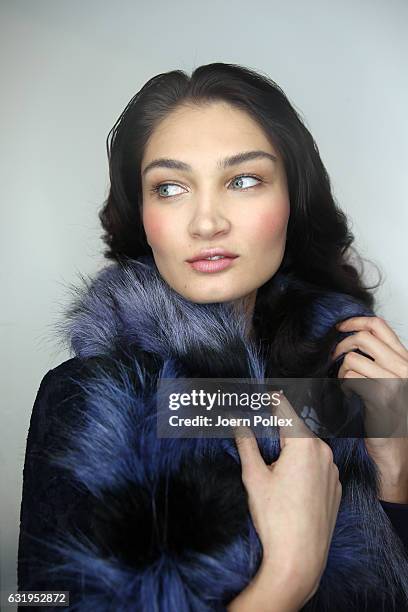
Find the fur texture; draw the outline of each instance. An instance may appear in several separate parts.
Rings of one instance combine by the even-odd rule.
[[[83,420],[67,433],[67,452],[54,460],[94,496],[93,528],[88,534],[68,534],[55,545],[64,556],[64,563],[57,571],[71,575],[81,569],[87,586],[80,610],[126,610],[172,612],[222,610],[246,586],[260,565],[262,550],[249,513],[241,476],[240,459],[233,439],[157,439],[155,390],[159,377],[237,377],[263,379],[267,365],[256,344],[246,339],[244,314],[233,312],[231,303],[194,304],[181,297],[161,277],[151,257],[108,266],[93,280],[83,280],[83,285],[74,289],[75,299],[59,328],[75,355],[93,363],[92,376],[79,382],[86,398]],[[304,609],[337,612],[356,610],[377,610],[392,610],[398,595],[400,603],[408,593],[408,563],[401,546],[378,500],[377,468],[366,452],[363,439],[345,438],[329,440],[343,485],[343,496],[324,574],[317,593]],[[338,320],[371,312],[347,296],[314,291],[308,322],[311,338],[322,338]],[[308,297],[311,289],[299,282],[276,274],[274,290]],[[279,456],[279,438],[259,438],[260,451],[268,464]]]

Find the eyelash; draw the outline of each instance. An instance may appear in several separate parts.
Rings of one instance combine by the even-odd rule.
[[[241,174],[231,179],[231,184],[238,179],[243,178],[252,178],[258,180],[259,182],[258,184],[253,186],[240,189],[237,189],[237,191],[248,191],[249,189],[253,189],[260,186],[260,184],[264,182],[262,179],[255,175],[251,174]],[[158,194],[159,188],[166,185],[174,185],[182,187],[176,183],[170,182],[165,182],[161,183],[155,185],[150,191],[152,194],[156,194],[158,198],[163,199],[170,199],[177,196],[182,194],[170,196],[162,196]]]

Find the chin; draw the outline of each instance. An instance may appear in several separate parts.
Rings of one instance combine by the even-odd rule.
[[[206,304],[204,303],[226,302],[235,298],[226,297],[214,295],[214,293],[209,291],[208,295],[204,296],[202,294],[198,295],[194,295],[190,297],[186,298],[195,303],[199,303]]]
[[[201,295],[194,299],[194,302],[201,304],[205,304],[215,302],[230,302],[235,300],[239,300],[242,296],[235,293],[224,293],[218,294],[213,291],[209,291],[207,296]]]
[[[180,292],[185,298],[195,303],[203,303],[226,302],[232,300],[238,299],[239,297],[236,292],[230,291],[226,291],[224,288],[219,291],[214,290],[209,287],[207,291],[202,288],[199,289],[201,290],[193,291],[187,295],[187,294]]]

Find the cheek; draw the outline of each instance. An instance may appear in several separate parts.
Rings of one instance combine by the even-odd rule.
[[[143,224],[146,235],[148,242],[152,247],[159,244],[163,244],[163,239],[166,234],[165,228],[165,224],[160,214],[152,210],[143,209]]]
[[[274,238],[277,239],[280,237],[284,238],[286,234],[286,231],[289,215],[287,207],[283,206],[279,211],[273,211],[271,210],[259,212],[253,219],[252,230],[253,237],[262,242],[267,242]]]

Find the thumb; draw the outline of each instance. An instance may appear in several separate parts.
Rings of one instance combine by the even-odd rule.
[[[243,426],[233,427],[235,441],[238,453],[241,461],[242,475],[244,479],[252,474],[265,467],[265,463],[261,455],[256,438],[251,428]]]

